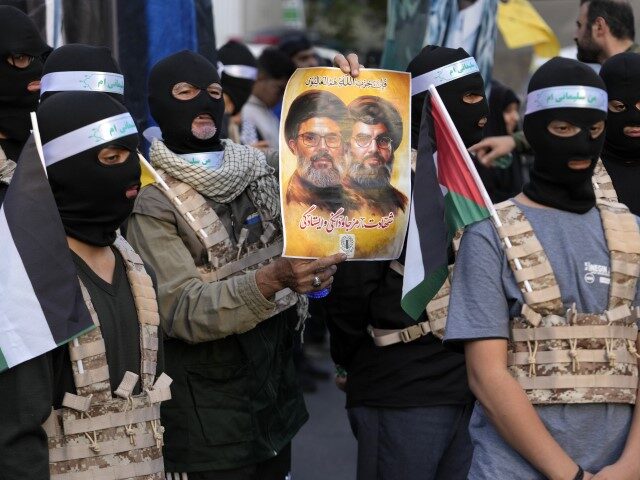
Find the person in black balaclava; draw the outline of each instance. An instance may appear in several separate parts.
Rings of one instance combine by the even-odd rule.
[[[524,186],[523,191],[531,200],[550,207],[577,213],[585,213],[595,205],[595,196],[591,178],[605,140],[605,135],[593,136],[593,125],[606,119],[607,115],[606,95],[604,83],[587,65],[567,59],[556,57],[545,64],[530,81],[528,91],[528,99],[523,128],[526,137],[535,153],[534,161],[530,182]],[[571,80],[595,93],[588,98],[593,99],[593,108],[572,107],[570,103],[560,101],[549,96],[548,89],[560,86],[561,91]],[[580,129],[575,135],[562,137],[550,131],[552,121],[568,123]]]
[[[443,47],[428,45],[409,63],[407,70],[412,75],[411,128],[411,138],[412,148],[417,149],[421,118],[423,105],[426,97],[426,92],[430,84],[435,85],[466,147],[476,143],[481,140],[489,111],[484,90],[484,83],[474,59],[463,48],[453,49]]]
[[[404,253],[397,262],[349,262],[338,267],[331,293],[326,303],[332,358],[340,367],[341,379],[338,383],[346,392],[347,410],[351,426],[358,443],[357,478],[363,480],[374,478],[405,479],[427,478],[453,480],[466,480],[472,454],[472,445],[467,431],[474,400],[467,383],[464,356],[447,350],[432,331],[425,312],[415,321],[401,307],[403,278],[401,273]],[[483,80],[479,73],[474,59],[461,49],[426,46],[410,63],[408,69],[412,77],[412,147],[417,148],[422,110],[429,85],[435,84],[466,146],[475,143],[482,135],[488,112]]]
[[[84,91],[105,92],[121,103],[124,103],[124,78],[109,49],[105,47],[80,44],[67,44],[56,49],[50,54],[45,62],[42,74],[40,93],[40,98],[42,102],[54,93],[64,91]]]
[[[244,44],[234,41],[229,41],[218,50],[219,67],[221,71],[220,77],[225,99],[225,107],[229,104],[229,109],[225,108],[226,113],[232,116],[238,114],[249,97],[258,74],[258,66],[257,61],[249,49]]]
[[[157,347],[159,357],[140,334],[156,340],[161,337],[152,323],[157,306],[150,276],[146,273],[139,258],[115,231],[132,210],[139,187],[138,133],[131,117],[123,105],[104,93],[86,92],[59,92],[40,105],[37,115],[48,179],[65,231],[79,279],[89,298],[87,306],[99,323],[99,328],[78,339],[78,345],[92,345],[98,347],[91,352],[92,362],[87,361],[87,355],[75,350],[86,375],[99,375],[92,382],[93,397],[86,413],[107,422],[116,422],[113,411],[137,410],[139,399],[111,397],[111,392],[126,384],[122,379],[133,373],[142,382],[132,382],[131,396],[143,395],[142,374],[149,374],[154,385],[157,367],[162,368],[162,341]],[[155,443],[143,445],[129,441],[140,437],[142,430],[134,424],[131,438],[121,432],[120,441],[126,443],[120,454],[128,458],[120,463],[106,450],[103,441],[112,442],[113,437],[75,435],[76,446],[91,451],[95,462],[74,462],[74,455],[55,447],[61,443],[51,443],[49,453],[42,425],[54,408],[54,419],[69,414],[67,397],[88,394],[78,388],[84,385],[74,375],[70,352],[74,347],[66,344],[0,374],[0,407],[2,426],[0,433],[0,463],[3,479],[44,478],[61,471],[70,472],[78,478],[93,478],[109,474],[109,478],[130,478],[130,472],[118,472],[118,467],[138,467],[143,463],[147,474],[164,478],[161,447]],[[144,429],[161,431],[157,417],[145,419]],[[101,383],[106,380],[110,408],[104,408],[105,394]],[[58,259],[52,258],[50,264],[40,265],[43,269],[56,267]],[[100,358],[102,351],[106,356],[106,365]],[[141,372],[141,357],[147,365]],[[145,306],[138,312],[140,301]]]
[[[605,134],[605,142],[601,157],[607,172],[612,179],[612,183],[619,201],[627,205],[634,214],[640,215],[640,57],[637,53],[625,52],[612,57],[605,62],[599,72],[607,88],[609,101],[609,109]]]
[[[154,66],[149,81],[149,105],[151,114],[158,124],[162,132],[165,145],[177,154],[201,152],[221,151],[223,147],[220,141],[220,131],[225,107],[218,73],[209,61],[197,53],[185,50],[163,59]]]
[[[171,403],[161,411],[166,424],[165,445],[165,464],[169,473],[187,473],[190,480],[218,479],[283,480],[291,470],[291,440],[308,417],[296,378],[291,356],[296,326],[306,309],[305,297],[294,294],[319,290],[330,285],[335,265],[346,258],[340,254],[312,261],[281,258],[282,233],[278,184],[262,151],[218,137],[224,106],[219,77],[213,64],[197,53],[182,51],[160,61],[151,69],[149,81],[149,104],[152,115],[160,127],[164,141],[154,139],[150,149],[150,161],[163,175],[166,185],[149,185],[141,191],[128,224],[127,238],[157,273],[160,312],[166,337],[167,372],[174,380]]]
[[[638,478],[637,446],[640,439],[637,393],[636,344],[638,334],[635,315],[630,313],[640,297],[636,254],[640,247],[639,220],[623,204],[610,201],[597,202],[591,177],[604,143],[608,101],[604,81],[588,66],[572,59],[554,57],[539,68],[530,79],[523,130],[534,152],[533,173],[523,192],[495,207],[497,215],[467,227],[461,241],[452,282],[444,342],[447,347],[465,352],[469,383],[477,400],[469,427],[475,450],[467,480],[494,479],[611,479]],[[622,363],[629,352],[629,369]]]
[[[320,63],[319,59],[313,49],[313,46],[308,37],[302,32],[296,32],[284,36],[278,46],[279,50],[286,54],[296,66],[298,68],[318,67]]]
[[[0,146],[7,158],[16,161],[23,146],[30,133],[31,125],[29,113],[37,108],[39,84],[43,66],[43,56],[51,50],[42,39],[35,24],[25,13],[11,6],[0,6]]]
[[[137,154],[138,138],[136,126],[122,105],[105,95],[88,92],[59,92],[41,105],[44,105],[56,98],[54,105],[41,114],[46,123],[42,130],[42,139],[49,180],[67,235],[83,242],[100,247],[111,245],[116,237],[116,230],[131,212],[140,184],[140,166]],[[124,118],[116,123],[121,136],[110,143],[99,143],[97,147],[86,148],[74,155],[64,157],[64,161],[52,162],[50,151],[64,148],[63,153],[83,147],[81,135],[64,137],[64,142],[56,139],[57,144],[47,142],[75,129],[95,122],[96,114],[113,117],[119,115]],[[126,162],[106,167],[96,159],[99,151],[107,146],[127,150]],[[87,147],[105,137],[104,126],[98,131],[92,132]],[[70,114],[63,117],[58,111],[64,111],[65,101],[78,103]],[[49,121],[47,115],[56,115],[56,122]]]
[[[257,61],[249,49],[244,44],[234,41],[229,41],[218,50],[218,71],[220,75],[225,105],[225,112],[221,134],[221,138],[229,138],[237,144],[240,140],[240,119],[238,115],[251,94],[252,89],[258,74]]]

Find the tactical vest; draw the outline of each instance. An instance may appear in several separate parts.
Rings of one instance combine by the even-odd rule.
[[[169,200],[195,233],[207,252],[207,263],[197,267],[203,281],[214,282],[255,270],[281,256],[283,248],[282,233],[278,225],[269,220],[269,214],[256,205],[264,228],[259,241],[252,244],[248,243],[248,229],[242,228],[237,244],[233,244],[227,231],[221,220],[205,198],[189,185],[170,176],[160,169],[156,169],[168,188],[161,185],[156,185]],[[281,312],[294,305],[298,300],[297,294],[287,288],[276,293],[274,302],[276,306],[274,314]]]
[[[448,275],[440,289],[426,307],[427,320],[402,330],[385,330],[369,327],[369,332],[377,346],[384,346],[401,342],[407,343],[430,333],[440,339],[444,337],[448,312],[453,269],[453,265],[450,265]],[[603,162],[599,159],[593,174],[592,180],[597,199],[609,200],[617,203],[617,195],[612,185],[612,181],[605,168]],[[463,230],[459,230],[454,236],[453,243],[454,253],[458,252]],[[392,261],[390,267],[401,275],[404,274],[402,265],[396,261]]]
[[[96,328],[69,343],[76,394],[66,393],[63,399],[62,408],[53,412],[43,426],[48,437],[50,470],[51,480],[119,480],[123,479],[150,480],[164,480],[164,469],[162,453],[163,429],[160,423],[160,402],[170,399],[170,378],[164,373],[155,381],[158,344],[159,340],[158,331],[159,320],[155,290],[140,258],[122,237],[118,237],[114,245],[125,261],[127,275],[137,312],[140,331],[142,393],[132,395],[140,376],[128,371],[116,391],[112,395],[105,345],[97,315],[86,288],[80,283],[83,296]]]
[[[497,230],[505,246],[505,253],[524,298],[524,303],[520,316],[511,319],[507,361],[510,372],[522,387],[533,404],[600,403],[635,403],[638,384],[638,356],[636,350],[638,308],[631,308],[636,295],[636,285],[640,270],[640,232],[635,218],[624,205],[599,199],[598,206],[610,255],[611,280],[608,307],[603,313],[578,313],[574,306],[565,311],[555,276],[544,250],[520,208],[509,200],[495,206],[502,225]]]

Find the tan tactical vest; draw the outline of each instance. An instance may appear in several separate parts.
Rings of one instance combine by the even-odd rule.
[[[636,294],[636,285],[640,270],[640,232],[635,218],[624,205],[600,199],[597,203],[610,255],[611,282],[608,309],[602,313],[578,313],[575,307],[564,309],[559,288],[549,261],[531,226],[520,209],[511,200],[495,206],[503,226],[497,229],[501,239],[509,238],[511,246],[505,252],[523,295],[525,303],[520,316],[512,319],[510,326],[511,336],[508,348],[508,367],[533,404],[576,403],[635,403],[638,384],[638,356],[636,350],[638,308],[631,307]]]
[[[446,325],[451,284],[452,278],[453,266],[449,267],[449,276],[439,291],[426,308],[428,318],[432,329],[432,333],[439,338],[443,338]],[[614,202],[618,201],[616,192],[613,187],[612,181],[605,168],[600,158],[597,163],[592,177],[592,181],[597,199],[609,200]],[[463,232],[459,231],[454,239],[454,251],[457,252],[461,238]]]
[[[226,229],[216,213],[204,197],[189,185],[170,176],[160,169],[155,169],[169,187],[168,191],[161,185],[157,185],[191,227],[207,252],[208,260],[206,264],[197,267],[203,281],[211,282],[218,281],[256,269],[268,263],[281,255],[283,247],[282,233],[277,225],[270,221],[262,221],[264,233],[257,242],[251,244],[247,243],[248,229],[242,228],[237,245],[233,244]],[[277,293],[275,297],[276,308],[274,314],[283,311],[297,303],[298,296],[288,288]],[[258,211],[262,219],[269,219],[268,212]]]
[[[65,393],[61,409],[54,411],[43,426],[48,436],[50,471],[51,480],[119,480],[123,479],[142,480],[164,480],[164,468],[162,454],[163,428],[160,423],[160,402],[170,399],[170,378],[164,373],[155,380],[158,343],[159,318],[155,293],[151,279],[147,274],[140,258],[122,237],[118,237],[114,245],[123,257],[137,312],[140,330],[142,393],[131,395],[140,376],[127,371],[117,390],[112,395],[105,346],[96,312],[86,289],[81,283],[82,293],[96,328],[68,344],[77,394]]]

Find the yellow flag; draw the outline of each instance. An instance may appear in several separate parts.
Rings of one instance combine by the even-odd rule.
[[[514,49],[532,45],[537,56],[550,58],[559,54],[560,46],[558,39],[549,26],[531,4],[528,0],[505,0],[498,2],[498,10],[497,23],[506,44],[509,48]]]
[[[145,162],[140,161],[141,173],[140,180],[141,184],[141,188],[146,186],[147,185],[152,184],[156,182],[155,178],[151,172],[150,172],[145,163]],[[139,155],[141,156],[140,152]]]

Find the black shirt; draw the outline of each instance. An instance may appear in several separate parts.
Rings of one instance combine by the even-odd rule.
[[[348,371],[347,390],[347,407],[363,406],[380,407],[421,407],[439,405],[462,405],[474,400],[467,383],[464,355],[446,350],[439,339],[430,334],[407,344],[402,343],[383,347],[376,347],[367,331],[367,326],[372,325],[377,328],[400,329],[416,323],[400,308],[402,277],[389,268],[389,262],[375,262],[351,262],[339,265],[335,275],[331,293],[327,298],[328,324],[331,335],[331,351],[334,361]],[[426,320],[424,315],[418,322]]]

